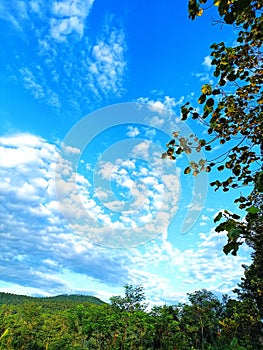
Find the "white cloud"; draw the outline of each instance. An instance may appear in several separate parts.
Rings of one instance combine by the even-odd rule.
[[[112,93],[118,95],[123,95],[122,81],[126,67],[126,63],[124,58],[126,47],[124,32],[121,30],[113,27],[112,29],[108,28],[102,39],[99,39],[92,49],[91,56],[89,60],[89,70],[90,88],[98,95],[104,96],[105,94]]]
[[[167,96],[162,97],[158,97],[157,99],[153,99],[146,97],[140,97],[135,100],[140,104],[146,104],[150,111],[152,112],[148,119],[146,118],[147,123],[153,127],[157,128],[164,130],[170,134],[178,127],[179,123],[182,128],[183,126],[180,118],[176,117],[176,113],[180,113],[180,107],[184,100],[184,96],[180,97],[177,101],[174,97]],[[147,129],[145,135],[151,139],[155,136],[155,129]]]
[[[79,151],[81,150],[75,147],[62,145],[63,150],[65,153],[76,154],[80,154],[81,151]]]
[[[85,21],[88,16],[93,4],[94,0],[66,0],[62,1],[54,1],[52,9],[53,18],[51,18],[50,23],[50,27],[51,35],[55,40],[62,41],[66,40],[67,36],[75,32],[78,35],[79,39],[82,39],[84,33],[84,29]]]
[[[201,212],[203,208],[203,203],[196,202],[192,201],[188,206],[187,204],[187,208],[190,210],[188,211],[196,211]]]
[[[153,126],[157,128],[161,128],[165,122],[165,119],[163,118],[158,117],[160,116],[154,116],[151,120],[152,127]]]
[[[200,225],[202,227],[207,225],[207,223],[205,222],[201,222]]]
[[[54,39],[59,40],[61,41],[66,40],[67,35],[72,34],[72,32],[76,32],[79,36],[81,38],[82,38],[84,30],[83,25],[78,19],[77,17],[69,17],[71,18],[59,19],[51,19],[50,23],[51,29],[51,35]]]
[[[151,110],[159,113],[160,114],[165,114],[166,110],[165,105],[160,101],[149,101],[149,105]]]
[[[211,64],[212,60],[210,56],[205,56],[204,61],[203,60],[202,64],[206,69],[210,70],[212,66]]]
[[[20,69],[20,72],[22,76],[22,78],[24,82],[25,88],[31,91],[31,92],[36,99],[43,99],[45,96],[44,90],[42,86],[36,82],[35,78],[33,74],[30,70],[29,68],[25,67]]]
[[[200,234],[200,241],[196,249],[189,249],[181,250],[172,245],[168,240],[166,232],[155,240],[157,241],[150,242],[144,253],[132,252],[136,255],[133,257],[135,266],[139,266],[142,273],[136,276],[136,271],[134,272],[132,267],[130,273],[134,276],[143,284],[147,285],[151,291],[150,293],[158,298],[168,300],[173,304],[185,296],[185,291],[192,292],[199,289],[206,288],[218,293],[231,293],[232,289],[235,288],[240,279],[243,274],[242,264],[246,263],[249,264],[250,259],[244,254],[246,249],[241,249],[240,256],[235,257],[231,256],[227,256],[223,253],[222,248],[226,241],[226,237],[224,233],[217,233],[212,230],[205,234]],[[166,276],[160,284],[155,282],[160,280],[160,277],[150,273],[157,266],[164,266],[165,271],[169,271],[171,279]],[[181,288],[183,288],[184,292],[180,295]],[[173,287],[171,281],[176,280]],[[151,266],[151,269],[147,270],[147,266]],[[146,269],[149,273],[144,273]]]
[[[29,17],[28,10],[29,12],[28,6],[29,4],[25,1],[20,0],[15,0],[11,2],[7,0],[3,0],[0,4],[0,18],[4,20],[9,21],[17,30],[22,31],[23,29],[23,22],[28,20],[28,15]]]
[[[178,101],[174,98],[169,96],[165,96],[164,98],[155,100],[149,98],[141,97],[137,99],[138,102],[147,104],[150,110],[159,114],[159,115],[166,116],[174,115],[174,108],[177,106],[181,105],[185,97],[181,97]]]
[[[201,216],[201,220],[205,221],[209,221],[211,219],[209,217],[203,214]]]
[[[29,67],[22,67],[19,71],[21,75],[25,89],[29,90],[29,91],[33,96],[35,99],[40,100],[44,100],[48,103],[47,104],[57,108],[60,108],[61,104],[58,95],[48,87],[42,76],[42,75],[43,74],[38,72],[35,76],[33,73],[30,69]]]
[[[56,146],[48,144],[44,139],[22,134],[16,136],[1,138],[1,144],[5,145],[3,150],[11,148],[18,152],[22,147],[24,154],[22,167],[19,157],[13,157],[12,166],[15,170],[0,166],[1,190],[0,200],[1,216],[1,223],[0,232],[2,247],[0,280],[4,280],[9,283],[8,290],[23,291],[30,293],[40,293],[46,295],[48,290],[51,294],[65,292],[67,288],[67,277],[60,278],[59,271],[66,268],[75,273],[87,274],[98,280],[104,280],[108,270],[109,274],[106,280],[113,282],[114,278],[113,270],[122,270],[121,264],[113,261],[110,253],[105,249],[101,248],[93,249],[93,245],[84,238],[73,233],[60,213],[56,202],[51,199],[54,195],[53,170],[57,155]],[[32,153],[34,157],[25,156]],[[41,162],[41,169],[38,167]]]
[[[98,175],[101,175],[103,179],[110,180],[112,176],[113,170],[115,169],[115,165],[110,162],[100,162],[99,165]]]
[[[109,249],[97,246],[85,238],[85,234],[101,235],[102,231],[95,227],[82,227],[83,233],[77,228],[73,231],[59,212],[54,192],[54,167],[58,154],[56,146],[48,143],[42,138],[28,134],[20,134],[0,138],[1,152],[0,180],[1,252],[0,260],[1,266],[0,279],[6,283],[0,283],[1,290],[43,295],[82,291],[90,291],[94,294],[103,295],[100,291],[111,287],[113,295],[116,288],[126,283],[143,284],[152,303],[159,303],[163,301],[174,303],[185,298],[185,291],[192,291],[208,286],[213,291],[230,292],[235,286],[243,271],[241,264],[250,261],[241,254],[239,257],[226,256],[221,252],[226,240],[225,233],[217,233],[212,230],[206,233],[200,233],[200,238],[194,248],[179,249],[170,242],[166,231],[154,240],[141,247],[124,250]],[[96,201],[91,195],[88,182],[82,175],[77,174],[79,197],[90,213],[107,225],[106,235],[110,235],[112,227],[122,228],[133,227],[133,234],[136,236],[138,223],[142,224],[150,239],[157,228],[170,220],[169,214],[170,208],[162,208],[162,192],[167,190],[168,204],[175,205],[179,189],[178,177],[170,173],[163,177],[163,186],[153,169],[147,169],[143,174],[141,180],[148,187],[146,192],[141,191],[140,183],[133,180],[139,175],[137,165],[134,169],[127,160],[126,173],[122,172],[118,181],[122,184],[127,184],[128,169],[134,173],[129,186],[134,200],[140,208],[138,217],[131,216],[129,211],[124,211],[118,220],[112,222],[112,217],[101,210]],[[70,189],[72,184],[63,182],[61,191],[67,190],[68,201],[62,204],[67,205],[68,215],[75,217],[83,214],[74,195],[74,188]],[[121,201],[107,201],[118,212]],[[153,225],[151,216],[155,209],[158,213],[158,220]],[[68,163],[69,170],[65,177],[72,178],[72,171]],[[11,163],[9,159],[9,149],[13,150]],[[202,215],[202,219],[207,222],[207,216]],[[106,201],[111,194],[105,193]],[[9,166],[2,166],[9,161]],[[155,207],[159,201],[161,206]]]
[[[123,29],[112,16],[108,16],[93,34],[92,27],[88,23],[94,0],[67,0],[46,2],[42,0],[35,1],[17,0],[11,1],[3,0],[0,5],[0,17],[8,21],[18,30],[24,33],[27,39],[22,45],[26,45],[23,55],[17,55],[15,51],[10,53],[16,56],[15,66],[9,68],[16,73],[14,77],[18,82],[22,81],[24,88],[36,99],[42,103],[52,107],[58,111],[62,108],[72,115],[72,110],[76,116],[83,116],[83,112],[91,111],[102,101],[111,96],[120,97],[125,93],[124,84],[124,79],[126,72],[126,48],[125,35]]]
[[[150,139],[154,139],[154,138],[156,135],[156,131],[153,129],[147,128],[145,131],[145,136],[149,138]]]
[[[142,157],[143,159],[147,159],[149,157],[149,153],[150,143],[149,141],[143,141],[134,146],[132,151],[132,155],[135,157]]]
[[[136,127],[128,126],[127,129],[129,131],[125,134],[130,137],[135,137],[139,135],[140,133],[138,128]]]
[[[199,82],[205,82],[211,84],[213,84],[213,81],[209,73],[197,73],[193,74],[193,75],[201,81]]]

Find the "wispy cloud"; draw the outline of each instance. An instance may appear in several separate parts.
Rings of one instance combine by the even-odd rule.
[[[0,18],[4,20],[9,22],[10,24],[14,26],[15,29],[19,31],[23,31],[23,23],[27,21],[29,17],[30,6],[29,6],[28,2],[15,0],[11,2],[7,0],[3,0],[0,5]]]
[[[38,100],[42,100],[46,101],[49,105],[59,109],[61,105],[58,94],[53,91],[49,88],[47,83],[43,77],[43,75],[40,69],[38,69],[37,73],[34,75],[32,71],[31,71],[29,67],[22,67],[19,71],[23,80],[24,86],[33,96],[34,98]]]
[[[102,36],[93,47],[91,51],[91,56],[89,62],[89,71],[88,78],[90,81],[90,86],[94,93],[98,94],[102,97],[110,92],[117,95],[121,96],[124,91],[122,85],[122,80],[126,69],[125,54],[126,49],[125,38],[123,30],[112,27],[112,19],[110,19],[110,23],[106,23],[106,27]]]
[[[17,55],[14,51],[15,63],[11,68],[13,76],[23,83],[25,89],[29,91],[34,98],[60,111],[61,108],[82,116],[83,111],[88,112],[99,106],[103,102],[112,97],[118,98],[125,93],[124,80],[127,71],[126,54],[127,48],[123,26],[112,16],[106,16],[101,22],[95,33],[88,19],[92,14],[93,0],[76,0],[50,1],[46,3],[41,0],[29,1],[15,0],[11,3],[6,1],[0,5],[3,17],[18,31],[17,40],[23,40],[24,51],[22,55]]]
[[[213,84],[213,77],[211,73],[212,64],[211,66],[211,64],[212,60],[210,56],[205,56],[203,62],[202,61],[203,71],[201,72],[193,73],[193,77],[194,76],[198,79],[203,83],[205,82],[211,84]]]
[[[193,74],[194,76],[200,80],[200,82],[205,82],[210,84],[214,83],[213,82],[211,75],[208,73],[207,72],[205,73],[201,72],[203,73],[197,73]]]

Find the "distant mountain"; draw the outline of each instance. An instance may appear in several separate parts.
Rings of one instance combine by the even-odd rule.
[[[19,295],[10,293],[0,292],[0,305],[5,304],[13,305],[22,304],[26,302],[37,302],[44,303],[49,302],[47,303],[58,302],[65,302],[77,304],[85,303],[89,303],[98,305],[107,304],[104,302],[97,297],[86,295],[80,295],[76,294],[68,295],[59,295],[51,297],[35,297],[23,295]]]

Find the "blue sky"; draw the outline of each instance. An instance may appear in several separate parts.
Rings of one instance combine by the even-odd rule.
[[[224,256],[222,249],[227,237],[214,231],[213,217],[221,209],[235,210],[231,203],[234,193],[221,194],[209,188],[209,182],[216,178],[217,174],[203,174],[196,179],[182,174],[190,158],[181,156],[175,163],[160,158],[173,132],[179,130],[182,135],[196,134],[203,136],[204,126],[192,122],[182,123],[179,119],[180,106],[188,100],[193,101],[199,96],[202,84],[214,81],[209,56],[209,44],[219,41],[233,42],[234,34],[231,28],[212,26],[211,19],[217,16],[212,8],[194,22],[188,19],[187,2],[161,1],[137,1],[61,0],[4,1],[0,4],[1,41],[2,53],[1,57],[0,158],[1,251],[0,291],[45,296],[68,293],[79,293],[95,295],[106,301],[113,295],[121,294],[125,283],[142,285],[151,304],[174,303],[187,299],[185,294],[204,287],[218,294],[231,292],[244,272],[240,264],[249,263],[249,250],[244,246],[237,257]]]

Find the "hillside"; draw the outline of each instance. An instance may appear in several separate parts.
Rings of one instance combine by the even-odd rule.
[[[11,305],[15,305],[22,304],[28,302],[42,303],[63,302],[67,302],[71,304],[88,303],[92,304],[99,305],[105,304],[105,302],[96,297],[88,295],[80,295],[76,294],[68,295],[67,294],[63,295],[59,295],[51,297],[35,297],[23,295],[14,294],[10,293],[0,292],[0,305],[6,304]]]

